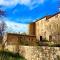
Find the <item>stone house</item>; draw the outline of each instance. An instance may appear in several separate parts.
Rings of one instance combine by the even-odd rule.
[[[24,35],[12,33],[8,33],[5,35],[5,39],[3,40],[5,40],[7,45],[19,45],[17,44],[22,45],[35,45],[36,41],[36,36],[32,35]]]
[[[58,13],[54,15],[51,15],[51,16],[46,16],[31,24],[29,24],[29,32],[32,31],[33,32],[34,31],[34,33],[32,33],[36,35],[37,40],[40,40],[41,41],[42,40],[54,41],[54,42],[60,43],[60,13]],[[33,26],[33,28],[31,28]],[[29,34],[31,34],[30,32]],[[36,24],[34,25],[34,24]],[[35,30],[34,29],[35,29]]]

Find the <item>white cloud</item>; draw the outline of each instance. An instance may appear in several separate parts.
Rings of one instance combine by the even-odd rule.
[[[43,4],[45,0],[38,0],[38,3]]]
[[[0,5],[8,6],[12,6],[18,4],[18,3],[22,5],[29,5],[31,2],[31,0],[0,0]]]
[[[20,33],[24,32],[27,32],[28,30],[28,24],[23,24],[14,22],[8,21],[6,21],[7,27],[8,25],[7,31],[10,32],[22,32]]]
[[[39,6],[39,4],[43,4],[45,0],[19,0],[19,4],[24,5],[31,9],[31,10]]]
[[[25,5],[29,5],[31,2],[31,0],[19,0],[19,3]]]
[[[17,4],[18,0],[0,0],[0,5],[7,6],[13,6]]]
[[[59,10],[60,12],[60,7]]]
[[[26,6],[30,9],[33,9],[35,7],[33,6],[36,2],[37,1],[27,0],[19,0],[19,4],[21,5],[25,5]]]
[[[18,4],[19,2],[20,5],[24,5],[31,9],[33,9],[39,6],[39,4],[43,4],[45,0],[0,0],[0,5],[9,6],[7,7],[12,6],[14,6]]]

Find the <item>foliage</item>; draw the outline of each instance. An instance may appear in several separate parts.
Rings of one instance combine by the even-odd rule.
[[[57,56],[57,60],[60,60],[60,56],[58,54]]]
[[[26,32],[22,32],[24,33],[21,33],[21,35],[27,35]]]
[[[4,51],[0,51],[0,60],[26,60],[26,59],[17,53],[13,53]]]
[[[29,45],[28,41],[26,40],[20,40],[19,43],[21,45]]]

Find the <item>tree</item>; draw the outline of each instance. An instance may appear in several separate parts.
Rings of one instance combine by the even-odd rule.
[[[3,36],[4,34],[4,30],[5,32],[6,25],[4,21],[0,21],[0,36]]]
[[[6,25],[3,19],[6,14],[5,15],[5,11],[1,10],[0,11],[0,36],[3,37],[4,35],[4,30],[5,32]],[[2,41],[2,48],[4,51],[5,42]],[[3,41],[3,38],[2,39]]]
[[[1,37],[4,33],[6,26],[6,25],[3,19],[5,17],[2,17],[6,15],[5,12],[6,11],[0,10],[0,35]]]
[[[24,32],[20,34],[25,35],[26,35],[26,32]]]

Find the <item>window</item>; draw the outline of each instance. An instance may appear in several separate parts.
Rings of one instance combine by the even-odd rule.
[[[30,42],[30,37],[29,40]]]
[[[49,41],[52,41],[52,36],[50,35],[49,37]]]

